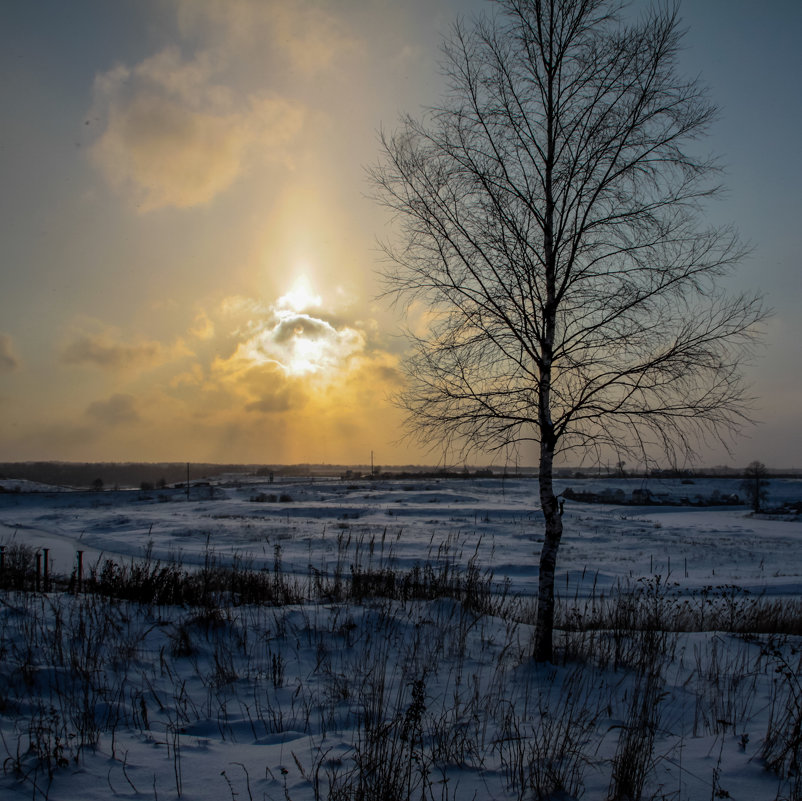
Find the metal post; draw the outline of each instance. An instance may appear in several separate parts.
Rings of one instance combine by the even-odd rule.
[[[42,556],[41,552],[37,551],[35,558],[35,591],[38,593],[40,590],[40,580],[41,566]]]
[[[43,571],[43,575],[44,591],[48,593],[50,588],[49,575],[49,551],[48,547],[43,549],[44,560]]]
[[[77,592],[82,592],[82,582],[83,560],[83,551],[78,549],[77,554],[77,583],[76,581]]]

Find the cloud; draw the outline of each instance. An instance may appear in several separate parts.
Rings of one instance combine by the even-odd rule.
[[[95,78],[93,115],[101,119],[104,131],[92,146],[92,158],[112,187],[129,197],[145,212],[167,207],[187,208],[207,203],[234,184],[253,155],[269,163],[291,164],[291,150],[305,121],[303,107],[276,94],[254,94],[243,97],[214,80],[221,67],[216,59],[203,52],[191,60],[184,60],[177,48],[168,48],[134,67],[118,66]]]
[[[383,349],[374,321],[338,310],[309,287],[272,298],[226,297],[194,310],[187,320],[185,336],[177,344],[129,340],[119,330],[95,319],[79,319],[66,338],[64,361],[106,369],[90,383],[106,383],[104,388],[84,396],[71,411],[93,433],[92,443],[71,445],[64,451],[78,458],[101,447],[119,454],[137,453],[137,458],[156,458],[145,451],[167,456],[179,450],[194,459],[212,459],[235,452],[238,459],[301,461],[336,453],[355,454],[371,448],[396,427],[394,410],[386,411],[385,398],[398,386],[397,357]],[[158,415],[146,414],[146,409],[158,409]]]
[[[196,315],[193,327],[190,329],[190,333],[195,337],[201,340],[209,340],[213,338],[215,334],[215,327],[213,322],[204,310],[200,310]]]
[[[115,426],[139,421],[140,417],[133,396],[126,394],[115,394],[106,400],[93,402],[86,408],[86,414],[97,421],[110,426]]]
[[[360,53],[362,46],[345,28],[342,22],[321,7],[310,3],[290,4],[283,2],[273,2],[272,7],[272,29],[274,33],[274,42],[285,50],[296,68],[308,77],[313,77],[331,69],[337,61],[345,57]]]
[[[20,363],[15,353],[13,342],[9,335],[0,333],[0,372],[11,372],[15,370],[19,367]]]
[[[196,0],[180,0],[179,5],[179,25],[186,34],[200,36],[219,51],[273,51],[296,72],[308,79],[312,79],[324,72],[329,72],[339,63],[348,58],[360,55],[364,50],[364,43],[355,37],[344,19],[334,15],[315,0],[299,0],[289,3],[284,0],[207,0],[201,3]]]
[[[271,391],[264,391],[258,399],[246,404],[245,409],[250,412],[269,413],[276,413],[302,409],[307,404],[308,396],[298,386],[286,385]]]
[[[312,341],[336,337],[337,332],[330,324],[322,320],[311,317],[305,314],[297,314],[281,320],[270,332],[270,338],[275,344],[286,345],[298,337],[303,337]]]
[[[278,363],[271,361],[254,361],[242,358],[241,354],[235,354],[227,359],[217,359],[212,366],[209,378],[205,379],[199,389],[205,400],[210,402],[220,410],[236,409],[260,413],[301,412],[307,405],[313,394],[305,377],[290,375]]]
[[[337,328],[325,320],[305,314],[282,313],[274,324],[267,323],[239,347],[235,356],[257,364],[268,362],[278,365],[290,375],[319,374],[324,377],[329,372],[343,369],[350,358],[365,348],[365,336],[363,332],[348,326]]]
[[[101,335],[93,335],[80,337],[65,347],[62,353],[62,360],[68,364],[92,365],[103,369],[118,370],[143,365],[147,366],[157,363],[161,358],[163,352],[158,342],[148,342],[132,345],[111,341]]]
[[[401,388],[404,384],[404,378],[402,374],[395,365],[377,364],[373,368],[376,377],[380,382],[396,389]]]

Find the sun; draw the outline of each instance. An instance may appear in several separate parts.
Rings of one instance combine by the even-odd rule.
[[[258,367],[269,365],[281,371],[287,378],[302,379],[321,386],[344,378],[353,365],[356,357],[365,349],[366,335],[358,324],[354,326],[336,322],[332,309],[328,309],[306,275],[301,274],[288,290],[270,305],[269,314],[249,324],[251,336],[238,347],[238,353],[246,362]]]
[[[326,342],[304,336],[303,332],[299,329],[287,350],[285,369],[289,375],[300,376],[318,373],[330,365],[332,359]]]
[[[320,307],[322,303],[321,297],[313,291],[309,280],[306,275],[302,275],[297,278],[289,291],[279,298],[276,302],[276,310],[279,315],[293,313],[299,313],[307,311],[311,309]]]
[[[274,335],[282,350],[280,362],[289,375],[300,376],[318,373],[331,362],[329,326],[309,313],[322,306],[322,297],[313,290],[310,280],[305,274],[300,274],[286,293],[277,299],[274,309],[279,322],[273,330]]]

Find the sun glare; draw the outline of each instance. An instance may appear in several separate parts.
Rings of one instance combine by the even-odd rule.
[[[321,305],[321,297],[313,292],[309,280],[304,274],[297,278],[292,287],[287,293],[279,298],[276,303],[277,310],[281,313],[291,312],[298,313],[307,311],[311,308],[315,308]]]
[[[302,375],[319,372],[331,362],[331,355],[326,353],[325,343],[319,341],[306,338],[299,332],[292,342],[286,366],[287,372],[292,375]]]
[[[335,379],[352,356],[364,349],[365,339],[363,332],[348,326],[337,327],[325,318],[329,316],[318,308],[323,306],[322,297],[314,291],[306,275],[300,275],[286,293],[277,299],[272,306],[272,319],[264,319],[248,341],[242,345],[241,354],[253,364],[260,365],[271,363],[281,368],[287,376],[299,377],[316,376],[316,380]]]

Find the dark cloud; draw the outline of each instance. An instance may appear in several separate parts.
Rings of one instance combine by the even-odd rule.
[[[272,340],[279,344],[284,344],[299,336],[313,340],[336,335],[335,330],[327,322],[302,314],[282,319],[272,332]]]
[[[395,367],[383,365],[378,365],[372,368],[375,376],[379,381],[397,385],[403,385],[405,381],[404,377],[400,371]]]
[[[101,423],[111,426],[135,422],[140,419],[133,396],[125,394],[115,394],[106,400],[93,402],[87,407],[86,414]]]
[[[74,341],[65,348],[62,353],[62,358],[65,363],[72,364],[89,364],[105,369],[121,369],[137,365],[152,363],[159,358],[161,349],[158,343],[152,342],[135,345],[128,345],[121,343],[109,342],[99,337],[84,336]]]
[[[271,392],[263,393],[261,397],[257,400],[247,404],[245,408],[248,412],[271,413],[284,412],[299,408],[306,404],[306,395],[296,387],[291,386],[287,386]]]
[[[14,352],[13,342],[10,336],[6,334],[0,334],[0,372],[10,372],[18,368],[20,363]]]

